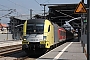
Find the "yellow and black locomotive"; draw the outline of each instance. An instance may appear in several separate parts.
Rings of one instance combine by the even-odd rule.
[[[23,35],[22,48],[26,53],[30,53],[28,52],[32,53],[32,51],[40,51],[41,49],[41,51],[45,49],[49,49],[53,46],[59,43],[60,42],[67,40],[66,39],[66,33],[65,29],[64,29],[60,27],[56,24],[55,24],[50,21],[46,19],[29,19],[31,20],[26,20],[23,26]],[[62,38],[61,40],[59,39]]]

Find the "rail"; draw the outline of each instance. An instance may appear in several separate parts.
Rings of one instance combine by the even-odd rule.
[[[0,55],[1,55],[13,52],[17,51],[22,50],[22,44],[18,44],[20,45],[14,45],[10,46],[0,47]]]

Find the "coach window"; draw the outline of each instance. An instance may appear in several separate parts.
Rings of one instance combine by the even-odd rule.
[[[62,37],[63,35],[63,30],[62,32]]]
[[[66,32],[64,32],[64,36],[66,36]]]
[[[49,24],[48,31],[49,33],[50,30],[50,26]]]
[[[63,37],[64,35],[64,30],[63,32]]]
[[[60,35],[62,36],[62,30]]]
[[[63,35],[63,30],[62,32],[62,37]]]

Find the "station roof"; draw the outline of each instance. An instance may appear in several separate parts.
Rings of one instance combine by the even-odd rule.
[[[13,16],[10,17],[10,21],[9,25],[13,27],[14,24],[14,27],[18,27],[19,28],[23,25],[26,20],[23,20],[19,18],[17,18]]]
[[[9,26],[6,24],[0,23],[0,28],[4,27],[5,28]]]
[[[56,23],[60,26],[61,26],[66,23],[64,22],[67,21],[68,21],[75,18],[80,17],[81,17],[81,14],[75,14],[74,12],[78,4],[51,4],[54,6],[48,6],[49,10],[49,16],[50,20]],[[69,23],[74,27],[73,23],[80,25],[81,28],[81,20],[79,19],[80,20],[75,20],[72,22]],[[85,7],[87,7],[86,4],[85,5],[84,3]],[[86,14],[83,15],[86,16]]]

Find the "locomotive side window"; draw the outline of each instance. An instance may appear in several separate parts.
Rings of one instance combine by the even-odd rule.
[[[48,31],[49,33],[50,30],[50,26],[49,24]]]

